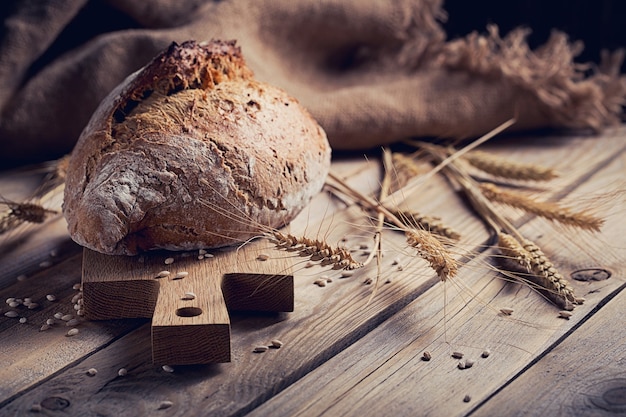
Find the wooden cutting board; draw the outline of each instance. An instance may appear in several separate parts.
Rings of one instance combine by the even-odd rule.
[[[134,257],[104,255],[84,248],[82,279],[84,315],[87,319],[96,320],[131,318],[152,318],[152,341],[153,363],[173,365],[202,364],[230,361],[230,328],[229,311],[291,312],[294,308],[294,287],[291,262],[288,256],[272,249],[268,242],[256,241],[239,248],[228,248],[205,254],[198,252],[156,252]]]

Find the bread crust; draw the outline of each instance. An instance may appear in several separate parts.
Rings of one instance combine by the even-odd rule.
[[[175,43],[141,70],[130,76],[105,98],[82,133],[72,153],[68,169],[63,209],[71,237],[79,244],[102,253],[132,255],[151,249],[188,250],[229,245],[259,234],[265,226],[277,228],[291,221],[321,189],[330,166],[330,147],[323,129],[297,101],[278,88],[256,81],[234,42],[213,41],[203,44],[190,41],[179,45]]]

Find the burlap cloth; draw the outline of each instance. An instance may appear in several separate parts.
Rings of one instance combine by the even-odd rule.
[[[463,138],[478,136],[513,116],[517,118],[516,129],[563,127],[599,130],[620,120],[626,89],[626,80],[618,73],[623,53],[606,54],[601,65],[581,67],[573,62],[582,45],[569,42],[565,34],[556,33],[540,48],[530,51],[525,39],[528,34],[521,28],[501,37],[494,25],[482,35],[472,34],[462,39],[448,40],[441,24],[445,14],[441,0],[109,0],[97,0],[132,21],[134,27],[114,30],[115,24],[103,25],[99,17],[81,13],[89,5],[87,0],[4,0],[4,33],[0,42],[0,166],[49,159],[69,152],[99,101],[126,76],[141,67],[173,41],[220,39],[236,39],[256,77],[283,88],[302,102],[325,128],[334,149],[363,149],[413,136]],[[70,27],[105,27],[97,36],[72,32],[73,48],[57,51],[55,41]]]

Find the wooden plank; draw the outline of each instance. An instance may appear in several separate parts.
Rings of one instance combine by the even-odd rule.
[[[399,338],[414,338],[415,325],[424,324],[418,331],[427,330],[429,325],[441,330],[441,319],[428,322],[432,315],[441,314],[441,292],[438,286],[426,292],[436,281],[421,265],[401,271],[395,271],[391,285],[382,285],[376,296],[368,303],[371,287],[362,284],[363,279],[372,277],[371,272],[362,272],[343,280],[332,274],[333,282],[323,289],[311,284],[315,277],[328,272],[315,267],[298,271],[295,312],[288,315],[235,316],[232,321],[233,333],[233,363],[226,365],[213,365],[206,367],[180,367],[172,375],[149,365],[149,347],[142,343],[147,330],[143,328],[106,346],[38,386],[23,391],[18,398],[4,402],[3,412],[18,413],[52,396],[60,396],[70,401],[69,411],[79,414],[114,413],[151,414],[162,399],[170,399],[175,403],[170,412],[190,415],[217,412],[226,415],[247,413],[337,354],[400,311],[405,319],[399,320],[384,333],[379,333],[369,347],[393,359],[400,355],[390,343]],[[433,208],[425,211],[441,214],[455,226],[474,238],[467,242],[480,242],[484,235],[480,235],[481,225],[467,216],[461,205],[438,182],[425,188],[414,202],[419,207]],[[354,224],[363,224],[362,217],[351,211],[336,213],[327,239],[336,243],[345,235],[349,235],[351,245],[361,243],[373,229],[366,227],[355,231]],[[253,355],[252,347],[278,337],[285,342],[284,348]],[[326,395],[327,390],[316,384],[303,391],[298,398],[301,403],[313,396],[318,399]],[[371,393],[361,392],[366,399],[383,397],[394,391],[394,385],[385,383]],[[458,329],[467,330],[458,322],[463,314],[455,314],[448,317],[450,333],[459,335]],[[576,148],[572,151],[564,149],[552,155],[555,159],[585,155],[585,149]],[[518,296],[532,301],[530,311],[536,311],[537,306],[548,306],[530,292],[526,297]],[[479,296],[483,299],[503,295],[503,286],[493,288]],[[314,222],[310,222],[307,229],[322,236],[329,230],[325,224],[318,228]],[[451,301],[449,311],[463,310],[465,304],[458,297]],[[406,386],[411,386],[411,396],[423,386],[415,376]],[[419,356],[424,345],[423,340],[405,351]],[[417,298],[418,311],[411,310],[404,314],[403,307]],[[506,337],[520,333],[518,328],[511,330],[505,325],[499,325]],[[121,365],[130,368],[128,379],[116,376]],[[93,366],[99,369],[98,377],[90,378],[83,372]],[[480,328],[470,331],[467,337],[477,339],[485,329]],[[540,328],[533,337],[545,343],[547,339]],[[588,289],[603,291],[602,283],[592,283]],[[402,238],[387,240],[398,248],[402,246]],[[616,151],[606,144],[603,156]],[[361,366],[367,363],[368,355],[360,355]],[[437,389],[436,381],[429,381],[429,389]],[[497,374],[499,362],[494,361],[492,368]],[[441,346],[442,335],[440,331],[436,341]],[[360,374],[361,380],[369,374]],[[475,374],[463,373],[466,377]]]
[[[518,285],[505,284],[493,274],[485,274],[484,265],[469,265],[464,269],[458,280],[475,291],[475,296],[447,291],[447,312],[441,305],[441,288],[433,288],[366,336],[252,412],[250,416],[275,415],[309,416],[326,415],[465,415],[505,384],[578,323],[594,313],[594,308],[612,296],[613,292],[623,287],[624,253],[615,253],[606,243],[599,253],[594,254],[593,262],[597,268],[613,271],[613,279],[598,281],[572,282],[579,293],[587,298],[585,305],[577,307],[571,320],[567,321],[557,318],[557,311],[533,292]],[[521,385],[501,396],[497,406],[493,407],[487,402],[485,415],[502,415],[504,409],[515,413],[527,408],[525,386]],[[611,184],[623,177],[625,157],[621,158],[583,184],[578,192],[583,195]],[[523,228],[548,253],[559,253],[564,243],[563,239],[545,232],[540,236],[535,221]],[[563,253],[558,257],[560,269],[567,275],[589,264],[589,260],[580,254],[580,246],[575,246],[572,258]],[[621,214],[608,218],[604,236],[617,247],[624,247],[623,224]],[[457,361],[450,356],[453,351],[460,351],[476,362],[472,368],[461,370],[456,367]],[[513,307],[513,318],[503,317],[497,310],[502,307]],[[516,395],[519,408],[511,408],[507,400]],[[434,358],[430,361],[424,361],[421,354],[428,350]],[[481,352],[488,347],[492,352],[488,358],[481,358]],[[528,383],[540,388],[543,384],[536,384],[537,379],[528,378]],[[615,206],[623,207],[625,203],[623,193]],[[623,335],[619,334],[614,343],[623,343]],[[586,360],[585,355],[579,355],[576,360]],[[463,402],[466,395],[470,397],[470,402]]]
[[[109,256],[85,249],[83,260],[83,303],[86,318],[95,320],[145,317],[152,318],[152,335],[153,359],[155,363],[174,365],[230,362],[230,324],[227,305],[237,310],[254,309],[261,311],[293,311],[294,300],[291,261],[284,257],[271,257],[263,252],[264,246],[255,241],[236,249],[229,248],[198,256],[197,252],[176,253],[165,251],[154,252],[132,257]],[[250,259],[257,260],[255,264],[245,261]]]
[[[181,279],[160,280],[160,289],[152,323],[152,339],[153,363],[177,365],[182,364],[199,364],[230,361],[230,320],[221,289],[222,272],[218,270],[208,274],[209,266],[220,264],[216,262],[200,262],[183,259],[176,263],[181,270],[190,274]]]
[[[623,318],[626,313],[626,292],[623,284],[616,292],[621,291],[612,299],[563,341],[550,351],[521,375],[483,404],[477,406],[472,416],[512,415],[514,410],[524,410],[524,416],[569,416],[573,415],[598,416],[614,416],[626,413],[626,375],[623,361],[626,350],[626,334],[623,330]]]
[[[49,330],[40,331],[40,327],[57,313],[64,315],[72,314],[76,318],[72,300],[79,292],[72,287],[80,282],[80,270],[82,254],[77,254],[31,276],[28,280],[16,282],[2,291],[2,300],[0,322],[0,332],[2,343],[0,351],[0,362],[3,366],[0,370],[0,377],[4,380],[0,386],[0,404],[4,404],[20,392],[46,379],[116,339],[119,335],[129,332],[145,321],[130,320],[95,323],[82,321],[76,326],[80,331],[78,335],[67,338],[66,333],[70,329],[63,320],[56,319]],[[24,306],[11,308],[5,304],[5,300],[10,297],[24,298],[29,297],[40,306],[31,310]],[[27,323],[19,323],[18,318],[8,318],[3,315],[7,310],[14,310],[27,319]],[[49,301],[46,296],[50,294],[57,298],[53,301]]]

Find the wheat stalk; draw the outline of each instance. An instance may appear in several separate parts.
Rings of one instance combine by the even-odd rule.
[[[408,244],[417,250],[417,254],[428,262],[431,268],[435,270],[442,281],[454,276],[457,272],[458,268],[457,262],[451,255],[446,247],[433,234],[428,231],[407,227],[401,219],[384,206],[378,203],[369,197],[364,195],[351,187],[331,172],[328,178],[336,184],[327,181],[327,185],[336,191],[345,193],[358,201],[360,205],[384,215],[385,219],[396,227],[405,234]]]
[[[482,151],[475,150],[466,154],[463,159],[476,168],[495,177],[507,179],[537,181],[546,181],[557,177],[558,175],[554,169],[535,164],[528,164],[516,162]]]
[[[24,224],[42,224],[52,216],[58,214],[58,211],[46,208],[42,203],[53,199],[63,191],[66,171],[69,158],[67,156],[58,160],[52,161],[43,165],[40,169],[47,173],[31,197],[23,201],[18,202],[0,198],[0,204],[7,207],[0,215],[0,235],[14,230]],[[35,172],[39,172],[38,168]]]
[[[458,163],[453,161],[448,163],[444,169],[458,184],[476,211],[481,217],[498,235],[498,246],[505,259],[509,259],[520,269],[527,274],[526,281],[530,281],[554,303],[561,308],[567,310],[572,310],[575,304],[580,304],[582,299],[576,298],[573,289],[538,246],[529,240],[525,239],[517,229],[504,217],[500,214],[482,192],[482,189]],[[436,159],[443,160],[447,152],[442,148],[429,144],[424,144],[424,148],[428,150]]]
[[[605,221],[586,212],[576,212],[553,202],[538,201],[527,195],[503,189],[491,183],[484,183],[479,186],[482,194],[492,201],[514,207],[539,216],[565,225],[598,232]]]

